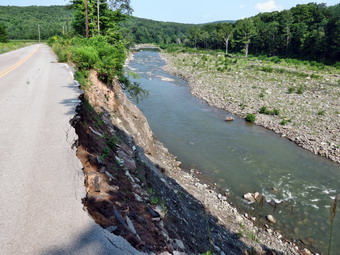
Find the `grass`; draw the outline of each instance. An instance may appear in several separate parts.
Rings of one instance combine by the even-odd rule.
[[[239,237],[244,237],[250,240],[254,241],[258,243],[260,243],[260,241],[255,233],[246,230],[244,224],[240,224],[240,226],[241,230],[237,233]]]
[[[11,41],[7,43],[0,43],[0,54],[2,54],[8,52],[24,47],[31,45],[35,43],[34,41]]]
[[[280,113],[280,111],[279,110],[275,108],[272,110],[267,109],[267,107],[266,106],[262,106],[259,111],[260,114],[270,115],[274,115],[278,116]]]
[[[286,125],[292,121],[289,119],[282,119],[280,123],[278,124],[282,125]]]

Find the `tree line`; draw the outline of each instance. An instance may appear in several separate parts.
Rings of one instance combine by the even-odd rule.
[[[295,6],[289,10],[264,13],[259,14],[253,17],[227,23],[214,23],[199,25],[195,25],[153,21],[149,20],[132,17],[123,24],[123,32],[128,40],[137,43],[149,43],[168,44],[172,43],[183,44],[187,46],[208,49],[223,49],[228,55],[229,52],[242,52],[246,55],[250,54],[260,54],[272,56],[282,56],[316,60],[324,62],[333,62],[340,61],[340,4],[328,7],[324,4],[309,3]]]

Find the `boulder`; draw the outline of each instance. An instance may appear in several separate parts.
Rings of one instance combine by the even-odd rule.
[[[268,221],[274,224],[277,222],[275,218],[273,218],[275,217],[271,215],[267,215],[266,218]]]
[[[245,193],[247,194],[244,194],[243,198],[252,203],[256,202],[255,201],[254,194],[250,193]]]

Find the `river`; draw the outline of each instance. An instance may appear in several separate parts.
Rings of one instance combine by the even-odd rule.
[[[260,219],[265,224],[265,215],[272,214],[278,220],[274,227],[279,230],[287,237],[309,245],[319,252],[327,253],[330,225],[330,207],[336,194],[340,192],[340,165],[303,149],[286,139],[281,137],[273,132],[246,122],[242,119],[234,116],[235,120],[231,122],[224,122],[225,117],[232,115],[225,111],[210,106],[203,101],[191,95],[187,82],[162,70],[165,63],[160,57],[159,52],[148,50],[142,50],[134,55],[134,59],[129,63],[127,70],[137,73],[140,77],[131,79],[139,83],[142,88],[149,91],[148,97],[141,101],[135,102],[146,117],[155,135],[182,163],[184,169],[195,169],[201,172],[206,180],[216,184],[221,189],[227,191],[230,195],[230,199],[241,210]],[[331,254],[335,255],[340,253],[340,211],[338,206],[337,215],[334,221],[334,230]],[[258,191],[264,195],[266,201],[263,205],[257,204],[248,204],[242,197],[244,193]]]

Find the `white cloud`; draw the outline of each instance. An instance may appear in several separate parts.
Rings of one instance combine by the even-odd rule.
[[[241,8],[241,9],[245,7],[245,5],[240,5],[239,8]]]
[[[268,12],[275,11],[281,9],[281,7],[276,4],[275,0],[267,0],[269,1],[258,3],[257,3],[255,7],[257,7],[255,8],[261,12]]]

